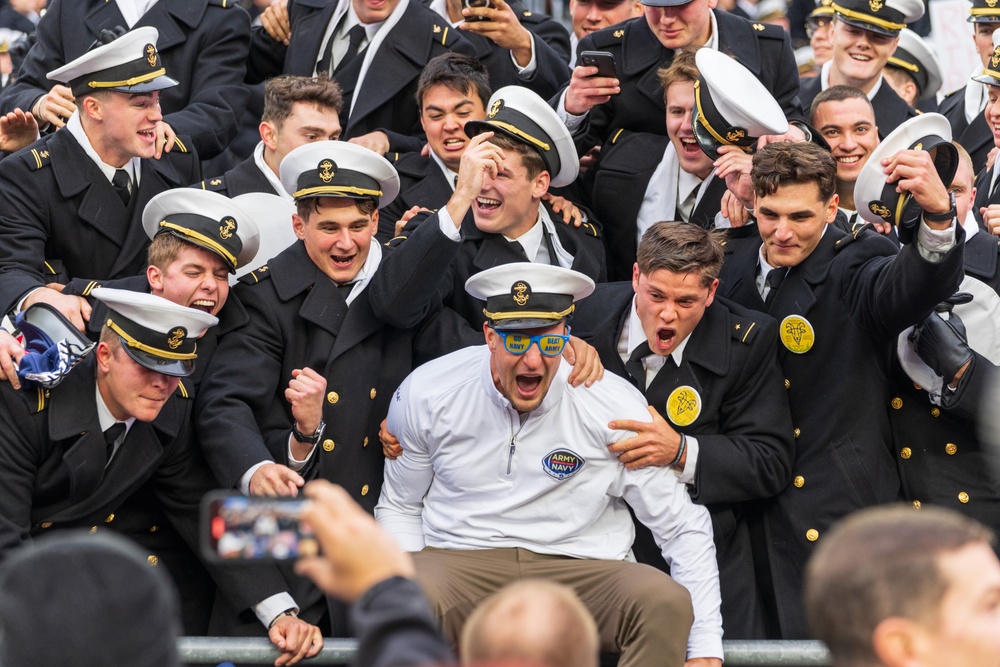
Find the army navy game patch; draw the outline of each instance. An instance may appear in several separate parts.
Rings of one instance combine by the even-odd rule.
[[[557,449],[545,456],[542,460],[542,465],[544,472],[557,480],[563,480],[575,475],[583,466],[587,461],[572,451],[564,449]]]

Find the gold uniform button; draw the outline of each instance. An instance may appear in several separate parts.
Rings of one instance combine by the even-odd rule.
[[[111,523],[114,519],[116,514],[112,513],[105,519],[105,523]]]
[[[789,379],[786,378],[784,381],[784,385],[786,389],[790,389],[791,384]]]
[[[376,398],[377,393],[375,388],[370,389],[370,399],[373,400]]]
[[[336,404],[339,400],[339,393],[332,391],[327,394],[327,399],[330,404]]]
[[[818,540],[819,536],[819,532],[814,529],[809,529],[806,533],[806,539],[809,541],[814,542]]]
[[[150,527],[149,531],[150,533],[154,533],[158,531],[159,529],[158,525],[154,525]]]
[[[50,528],[53,524],[52,522],[44,522],[40,524],[42,529],[46,529]]]
[[[149,565],[154,567],[158,565],[158,560],[157,556],[153,555],[149,555],[147,558],[147,562]]]
[[[903,447],[900,451],[900,457],[904,459],[909,459],[912,454],[912,450],[908,447]]]
[[[333,451],[335,447],[334,440],[328,439],[323,441],[322,448],[323,446],[324,451],[329,452]]]
[[[367,447],[369,443],[369,438],[367,437],[365,437],[363,441],[363,447]]]
[[[934,417],[939,417],[941,413],[940,409],[935,407],[931,409],[931,415]]]
[[[362,496],[366,496],[368,494],[369,490],[369,485],[366,484],[362,486],[361,493]]]
[[[801,434],[801,430],[797,428],[796,427],[793,431],[793,435],[795,438],[799,438]]]
[[[957,446],[953,443],[947,443],[945,449],[946,453],[949,455],[954,455],[957,451]]]
[[[803,476],[796,476],[793,481],[793,485],[797,488],[802,488],[804,485],[805,481]]]
[[[970,499],[969,494],[963,491],[958,494],[958,498],[959,502],[965,504],[969,502]]]
[[[917,510],[921,509],[922,505],[920,500],[914,500],[912,503],[913,509]]]
[[[891,408],[898,410],[902,408],[903,403],[902,398],[896,397],[891,400]]]

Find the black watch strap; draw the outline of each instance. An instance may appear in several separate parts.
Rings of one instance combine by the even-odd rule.
[[[293,423],[292,432],[293,437],[300,442],[314,445],[318,443],[322,436],[325,428],[325,422],[321,420],[320,424],[314,433],[307,435],[300,432],[297,428],[296,423]]]
[[[924,211],[924,219],[930,222],[946,222],[955,218],[957,214],[955,196],[953,192],[949,192],[950,208],[949,210],[943,213],[939,213],[935,214]]]

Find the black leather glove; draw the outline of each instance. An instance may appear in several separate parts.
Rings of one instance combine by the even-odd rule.
[[[974,354],[969,346],[965,326],[959,316],[953,312],[953,305],[971,301],[972,297],[966,293],[957,293],[948,300],[938,305],[933,313],[915,327],[908,337],[918,355],[935,373],[944,378],[945,384],[949,384],[961,368],[973,358]],[[942,318],[938,313],[950,313],[948,321]]]

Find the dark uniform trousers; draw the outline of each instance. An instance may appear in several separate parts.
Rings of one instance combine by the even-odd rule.
[[[977,428],[981,409],[994,409],[985,404],[997,376],[997,366],[979,352],[960,383],[954,404],[944,408],[931,402],[926,391],[919,389],[896,361],[893,367],[889,411],[904,499],[919,507],[924,504],[942,505],[972,517],[995,530],[1000,528],[1000,454],[981,441]],[[967,240],[965,247],[965,285],[972,279],[1000,294],[1000,248],[996,237],[978,233]],[[980,332],[980,340],[995,338],[995,331]],[[973,323],[965,321],[970,337],[974,339]]]
[[[218,486],[191,440],[190,403],[179,390],[166,404],[154,422],[135,421],[107,468],[106,444],[97,418],[94,355],[90,356],[72,371],[59,386],[51,390],[14,391],[6,382],[0,388],[0,503],[4,508],[0,522],[0,554],[6,553],[32,537],[62,528],[88,528],[91,532],[114,530],[132,534],[135,520],[127,507],[135,495],[157,504],[177,532],[191,548],[199,548],[199,506],[203,494]],[[211,570],[233,608],[244,609],[287,588],[276,569],[269,567],[252,569],[228,566]],[[150,554],[149,565],[158,566],[158,557]]]
[[[577,55],[587,50],[609,51],[614,57],[622,91],[609,101],[592,109],[580,129],[573,134],[580,155],[596,145],[602,145],[617,129],[666,135],[663,91],[657,76],[658,68],[668,66],[673,59],[673,50],[664,48],[650,29],[645,17],[640,16],[588,35],[578,44]],[[799,97],[799,85],[796,65],[787,32],[777,26],[751,22],[716,8],[715,13],[719,30],[719,51],[732,56],[753,73],[772,94],[789,120],[805,120]],[[558,101],[557,95],[551,101],[554,107]]]
[[[924,260],[912,245],[898,251],[891,241],[869,233],[856,238],[830,225],[814,251],[788,273],[769,306],[765,306],[756,287],[760,239],[748,238],[736,244],[736,252],[727,256],[720,277],[720,293],[746,307],[763,310],[779,322],[778,358],[785,376],[794,427],[795,455],[793,482],[766,510],[764,527],[781,638],[792,639],[807,636],[802,601],[802,574],[816,542],[835,521],[858,508],[898,500],[900,484],[893,455],[891,427],[885,406],[888,394],[888,367],[898,333],[928,315],[936,304],[951,295],[961,282],[964,232],[956,228],[957,245],[937,265]]]
[[[124,205],[108,179],[68,131],[47,136],[0,162],[0,288],[0,307],[5,312],[15,306],[18,299],[33,288],[78,277],[101,279],[131,276],[141,272],[146,266],[145,253],[149,240],[141,225],[142,212],[148,201],[161,192],[195,182],[201,174],[197,156],[178,145],[159,160],[142,160],[138,188],[134,182],[129,207]]]
[[[602,149],[598,164],[588,172],[587,178],[593,180],[586,189],[590,194],[590,204],[596,216],[602,223],[607,254],[608,279],[614,281],[631,280],[633,265],[636,259],[637,217],[651,177],[661,162],[669,141],[668,137],[653,134],[623,132],[614,134]],[[726,189],[725,181],[715,178],[714,174],[709,176],[711,182],[692,210],[690,222],[706,229],[713,229],[716,215],[721,209],[721,199]],[[676,187],[676,182],[663,183],[664,188]],[[666,220],[680,220],[676,213]]]
[[[216,192],[231,198],[244,194],[255,193],[277,194],[274,187],[258,166],[253,156],[251,156],[222,175],[204,179],[193,186],[206,190]]]
[[[440,16],[416,0],[410,0],[403,15],[381,44],[371,63],[361,91],[356,88],[366,49],[336,75],[335,80],[340,84],[344,99],[340,119],[344,129],[341,139],[345,140],[379,130],[387,131],[393,151],[419,151],[423,142],[414,138],[422,132],[415,97],[418,78],[427,61],[438,55],[452,51],[471,56],[476,55],[473,46]],[[326,30],[338,4],[324,0],[290,0],[287,7],[293,36],[289,46],[273,41],[260,26],[253,30],[247,76],[248,82],[255,83],[278,74],[312,76],[320,57]],[[352,101],[356,96],[358,101],[351,111]]]
[[[762,597],[759,591],[751,545],[751,527],[759,528],[760,517],[755,502],[779,494],[790,482],[793,456],[791,419],[783,378],[776,356],[777,324],[769,317],[716,297],[690,336],[680,368],[668,361],[644,392],[648,402],[669,422],[667,400],[678,387],[692,387],[703,400],[696,419],[685,427],[670,423],[676,431],[698,438],[699,452],[694,482],[688,488],[693,500],[706,506],[711,514],[720,575],[723,624],[727,639],[759,639],[767,636]],[[580,303],[574,316],[574,332],[596,348],[607,370],[631,380],[619,355],[618,342],[630,312],[634,293],[629,283],[600,284],[594,294]],[[633,550],[638,561],[668,571],[650,530],[635,520],[637,538]]]
[[[911,118],[916,116],[917,112],[898,96],[896,92],[883,80],[879,90],[871,101],[874,111],[879,137],[882,140],[902,123]],[[820,76],[816,76],[801,81],[800,95],[805,108],[809,109],[813,100],[821,91],[822,82]]]
[[[954,140],[964,147],[972,159],[974,173],[978,173],[985,168],[989,153],[994,147],[993,137],[986,120],[984,113],[977,114],[971,123],[966,120],[965,109],[965,96],[966,86],[947,95],[941,102],[938,111],[948,119],[951,126]]]
[[[438,296],[448,312],[452,311],[469,324],[478,344],[482,344],[482,324],[487,320],[483,314],[483,303],[467,294],[464,287],[467,280],[473,275],[497,265],[529,261],[519,243],[507,241],[502,235],[483,232],[477,228],[471,210],[462,222],[460,244],[450,244],[455,252],[447,266],[447,270],[441,279],[432,283],[438,287]],[[605,281],[604,249],[597,222],[584,223],[580,228],[564,224],[551,211],[547,204],[543,203],[555,223],[556,234],[562,246],[574,259],[570,268],[584,274],[598,282]],[[396,326],[404,326],[399,314],[377,294],[372,301],[377,316]],[[416,216],[408,224],[403,234],[422,227],[430,227],[435,235],[443,240],[436,214],[432,216]],[[403,247],[411,241],[400,239],[393,243]]]
[[[165,120],[178,135],[190,136],[191,146],[203,160],[221,154],[238,132],[249,94],[243,84],[250,33],[249,15],[229,0],[186,0],[182,2],[157,2],[140,18],[135,27],[151,26],[158,29],[157,48],[167,75],[178,81],[178,85],[160,91],[160,101]],[[51,0],[35,32],[37,42],[31,49],[18,72],[17,80],[0,94],[0,114],[20,108],[28,112],[38,97],[49,91],[55,83],[46,78],[46,74],[84,54],[97,39],[101,30],[127,26],[116,3],[103,0]]]
[[[342,486],[368,511],[372,513],[381,491],[384,458],[377,434],[393,393],[413,367],[414,349],[438,350],[437,355],[457,349],[450,322],[437,316],[438,304],[429,303],[426,284],[414,277],[440,274],[447,265],[446,250],[434,246],[432,233],[414,234],[412,250],[395,263],[388,250],[376,276],[349,307],[334,283],[311,262],[301,241],[289,247],[267,265],[243,277],[234,291],[248,312],[248,323],[221,337],[196,402],[196,422],[209,463],[224,487],[236,487],[247,469],[263,461],[287,462],[287,445],[294,419],[284,393],[295,369],[310,367],[327,379],[323,416],[327,426],[322,440],[301,473],[306,479],[323,478]],[[296,599],[314,623],[329,609],[333,633],[347,633],[344,606],[331,602],[329,608],[320,591],[287,569],[286,574]],[[375,315],[370,304],[371,293],[384,290],[386,299],[407,321],[404,327],[385,326]]]

